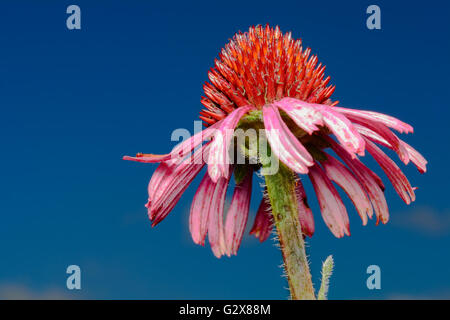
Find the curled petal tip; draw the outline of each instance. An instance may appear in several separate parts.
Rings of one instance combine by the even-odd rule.
[[[345,228],[345,235],[350,236],[351,236],[350,228],[348,224],[347,224]]]
[[[158,225],[160,221],[153,221],[151,224],[151,226],[152,228],[157,226]]]

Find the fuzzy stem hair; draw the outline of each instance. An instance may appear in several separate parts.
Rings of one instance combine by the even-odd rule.
[[[292,300],[313,300],[315,297],[309,266],[305,249],[305,245],[298,216],[297,199],[295,191],[295,174],[281,163],[277,174],[265,175],[265,179],[267,190],[271,205],[274,222],[277,232],[284,263],[285,270]]]

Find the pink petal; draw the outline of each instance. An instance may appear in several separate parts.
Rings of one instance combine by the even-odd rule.
[[[147,206],[149,210],[149,216],[151,220],[153,220],[152,226],[154,226],[164,219],[174,207],[183,193],[199,172],[200,172],[204,165],[205,164],[200,161],[209,150],[209,144],[197,149],[194,154],[179,164],[170,166],[166,163],[161,163],[156,170],[149,184],[149,202]]]
[[[225,198],[229,180],[221,177],[215,183],[211,180],[214,185],[214,191],[212,197],[203,199],[207,202],[210,202],[207,215],[208,215],[208,236],[211,248],[215,256],[218,258],[227,253],[227,249],[225,241],[223,222],[223,217]]]
[[[253,172],[251,170],[241,183],[236,185],[233,195],[230,207],[227,213],[225,225],[225,240],[227,247],[227,255],[229,256],[232,254],[236,255],[241,243],[248,217],[250,204]]]
[[[296,190],[295,188],[297,198],[298,214],[301,226],[302,233],[307,236],[312,237],[314,233],[315,229],[314,220],[312,212],[307,202],[306,193],[299,178],[296,182]]]
[[[158,192],[160,189],[159,187],[165,178],[173,174],[174,168],[170,166],[165,162],[161,162],[153,174],[149,182],[148,187],[148,193],[149,197],[146,206],[149,210],[150,215],[151,203],[155,201],[159,196]],[[149,215],[150,220],[152,220],[154,216]]]
[[[208,231],[208,227],[211,222],[210,220],[218,218],[218,215],[223,215],[223,204],[225,200],[225,194],[228,183],[227,179],[221,179],[216,183],[212,181],[209,174],[205,174],[197,190],[192,203],[190,212],[189,225],[190,230],[193,240],[196,244],[204,245],[205,238]],[[220,230],[224,227],[220,226]]]
[[[276,107],[272,105],[266,105],[263,109],[263,116],[266,135],[273,153],[286,165],[295,172],[302,173],[308,173],[308,166],[313,165],[313,159],[306,149],[292,133],[283,121]]]
[[[428,162],[427,161],[420,153],[411,146],[402,140],[401,143],[403,144],[407,151],[411,160],[416,166],[420,173],[425,173],[427,170],[426,166]]]
[[[320,205],[322,216],[325,222],[331,231],[337,238],[341,238],[346,234],[350,236],[348,216],[344,205],[338,193],[322,169],[317,165],[310,167],[309,176],[314,188]]]
[[[366,225],[368,220],[367,216],[372,216],[373,212],[372,206],[363,188],[356,178],[343,164],[333,157],[327,154],[327,160],[322,162],[327,176],[333,181],[341,187],[346,193],[352,201],[360,216],[363,222],[363,225]]]
[[[391,149],[395,151],[403,162],[408,165],[409,159],[409,155],[405,147],[400,143],[400,139],[383,124],[368,120],[360,118],[354,118],[351,120],[360,125],[359,130],[363,131],[367,134],[374,136],[373,134],[374,133],[378,135],[390,145],[391,145]],[[371,130],[373,133],[370,133]]]
[[[189,221],[189,227],[194,243],[204,245],[204,241],[208,230],[208,219],[210,211],[209,209],[211,205],[210,199],[212,198],[215,190],[216,184],[212,182],[208,174],[205,174],[196,192],[191,205]]]
[[[362,135],[368,138],[377,143],[389,148],[393,150],[393,148],[385,139],[375,132],[365,126],[354,123],[354,126],[358,131]]]
[[[221,120],[210,126],[204,130],[198,133],[174,147],[170,154],[171,158],[170,164],[176,164],[182,161],[186,156],[191,154],[191,152],[205,141],[210,140],[217,131],[217,128],[221,125],[223,120]]]
[[[428,162],[420,153],[408,144],[400,139],[399,140],[400,142],[406,150],[408,154],[408,158],[414,163],[418,170],[422,173],[426,172],[426,166]],[[360,133],[372,141],[384,146],[390,149],[394,149],[391,144],[382,137],[373,131],[365,127],[359,125],[355,125]]]
[[[123,157],[123,160],[127,160],[139,162],[148,163],[155,163],[165,161],[170,159],[170,154],[157,155],[155,154],[139,154],[134,157],[126,156]]]
[[[406,177],[397,165],[382,151],[373,143],[367,139],[366,142],[366,146],[368,151],[378,163],[386,174],[393,185],[395,189],[400,196],[405,202],[405,203],[410,204],[410,202],[415,200],[415,196],[414,191]]]
[[[170,192],[180,184],[179,178],[188,175],[189,178],[193,172],[200,171],[205,163],[203,160],[205,156],[209,153],[210,144],[206,144],[198,149],[188,158],[184,158],[182,162],[175,163],[171,160],[164,162],[157,168],[150,181],[148,189],[150,199],[154,206],[162,202],[166,202],[166,198]]]
[[[234,130],[242,116],[253,108],[250,106],[245,106],[234,110],[223,120],[218,129],[211,144],[211,148],[208,160],[208,172],[213,181],[217,181],[220,177],[228,177],[229,173],[229,149]]]
[[[329,107],[325,105],[317,105],[321,111],[323,116],[324,122],[329,129],[333,132],[337,139],[342,145],[352,156],[353,158],[357,157],[353,154],[356,153],[362,156],[364,155],[365,144],[363,139],[359,133],[348,119],[343,115],[333,110],[334,108]]]
[[[174,147],[170,154],[139,154],[134,157],[126,156],[123,157],[123,160],[133,161],[147,163],[153,163],[167,161],[167,164],[170,165],[179,163],[197,147],[204,141],[209,140],[213,135],[216,131],[216,128],[220,125],[221,121],[220,121],[182,142],[178,145]]]
[[[259,242],[264,242],[269,236],[272,230],[273,226],[273,222],[270,203],[267,198],[263,197],[260,204],[250,233],[256,237],[261,241]]]
[[[332,149],[347,165],[362,185],[367,193],[371,201],[377,217],[377,225],[380,220],[386,224],[389,219],[389,213],[386,201],[379,181],[376,180],[381,180],[375,173],[368,168],[358,159],[352,159],[346,150],[336,143],[333,139],[326,137],[326,139],[329,143]]]
[[[274,103],[274,105],[278,107],[284,111],[298,126],[310,134],[320,129],[315,125],[323,125],[322,116],[320,112],[313,106],[300,100],[293,98],[288,98],[288,97]]]
[[[408,133],[413,132],[413,127],[410,125],[399,120],[394,117],[390,116],[380,113],[371,111],[367,111],[351,109],[339,107],[332,107],[337,111],[348,116],[353,116],[383,124],[400,132],[401,133]]]

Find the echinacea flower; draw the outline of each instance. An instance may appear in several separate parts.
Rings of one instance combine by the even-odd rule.
[[[239,33],[225,46],[208,75],[210,81],[204,84],[205,97],[201,101],[205,109],[199,113],[207,128],[174,148],[171,153],[163,155],[141,154],[123,159],[159,164],[149,183],[148,213],[153,226],[162,221],[174,207],[185,190],[207,163],[207,170],[192,201],[189,222],[190,231],[194,242],[203,246],[207,235],[213,252],[217,256],[236,254],[242,241],[249,213],[253,173],[266,165],[259,149],[253,163],[234,163],[230,154],[243,151],[234,143],[236,129],[262,129],[264,134],[257,139],[268,141],[271,156],[280,161],[280,170],[287,173],[288,179],[272,184],[266,179],[272,175],[265,175],[267,186],[259,206],[251,232],[262,241],[267,240],[275,221],[283,248],[288,245],[290,234],[283,235],[283,207],[277,208],[284,181],[287,181],[286,193],[290,193],[289,180],[293,183],[291,188],[295,198],[293,206],[296,216],[295,224],[303,236],[312,236],[314,232],[314,221],[301,180],[308,175],[317,196],[323,220],[337,238],[350,234],[348,213],[335,186],[339,186],[352,201],[364,225],[375,215],[377,222],[387,223],[389,216],[388,208],[384,195],[384,184],[379,176],[359,160],[368,152],[382,168],[396,191],[407,204],[415,200],[414,189],[397,165],[376,144],[393,150],[405,165],[412,161],[421,173],[425,172],[427,161],[413,148],[394,134],[391,129],[404,133],[414,132],[411,126],[391,116],[375,112],[338,107],[338,102],[330,100],[335,88],[329,85],[330,77],[324,78],[325,65],[318,63],[317,56],[310,56],[310,49],[303,50],[301,41],[292,39],[290,33],[282,34],[279,28],[257,26],[244,33]],[[228,209],[225,213],[226,192],[233,173],[235,177],[234,192]],[[286,265],[289,258],[283,253]]]

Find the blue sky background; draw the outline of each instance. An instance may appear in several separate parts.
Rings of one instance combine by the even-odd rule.
[[[415,133],[405,138],[429,159],[429,172],[421,176],[412,165],[404,169],[412,184],[419,187],[416,202],[407,208],[389,185],[386,192],[392,219],[387,225],[375,226],[373,221],[363,228],[354,209],[349,205],[352,237],[335,239],[322,221],[309,183],[306,188],[316,217],[316,235],[308,242],[315,285],[319,287],[320,265],[327,255],[334,254],[336,265],[330,291],[330,299],[373,299],[403,297],[450,298],[449,248],[450,232],[449,177],[449,122],[448,83],[450,52],[448,14],[450,7],[445,1],[428,1],[422,5],[404,1],[251,1],[201,2],[179,1],[107,1],[2,1],[0,25],[0,139],[1,143],[0,172],[0,297],[56,298],[242,299],[283,299],[289,296],[280,266],[282,257],[272,240],[262,244],[247,235],[237,257],[216,259],[208,248],[197,246],[191,241],[187,225],[190,203],[200,179],[195,180],[167,219],[152,230],[144,207],[147,183],[156,166],[122,161],[122,155],[140,152],[166,153],[175,144],[169,140],[172,130],[183,127],[191,130],[201,108],[199,100],[207,73],[219,51],[234,33],[256,24],[276,24],[304,41],[327,67],[326,73],[337,87],[334,97],[344,106],[376,110],[394,115],[414,125]],[[66,289],[66,266],[78,264],[82,271],[82,290],[75,292]],[[66,27],[66,7],[71,4],[80,5],[82,14],[82,30],[69,31]],[[380,5],[382,14],[382,30],[371,31],[366,28],[366,7],[371,4]],[[372,264],[380,265],[382,275],[382,290],[368,291],[366,268]],[[255,182],[252,218],[261,194]]]

